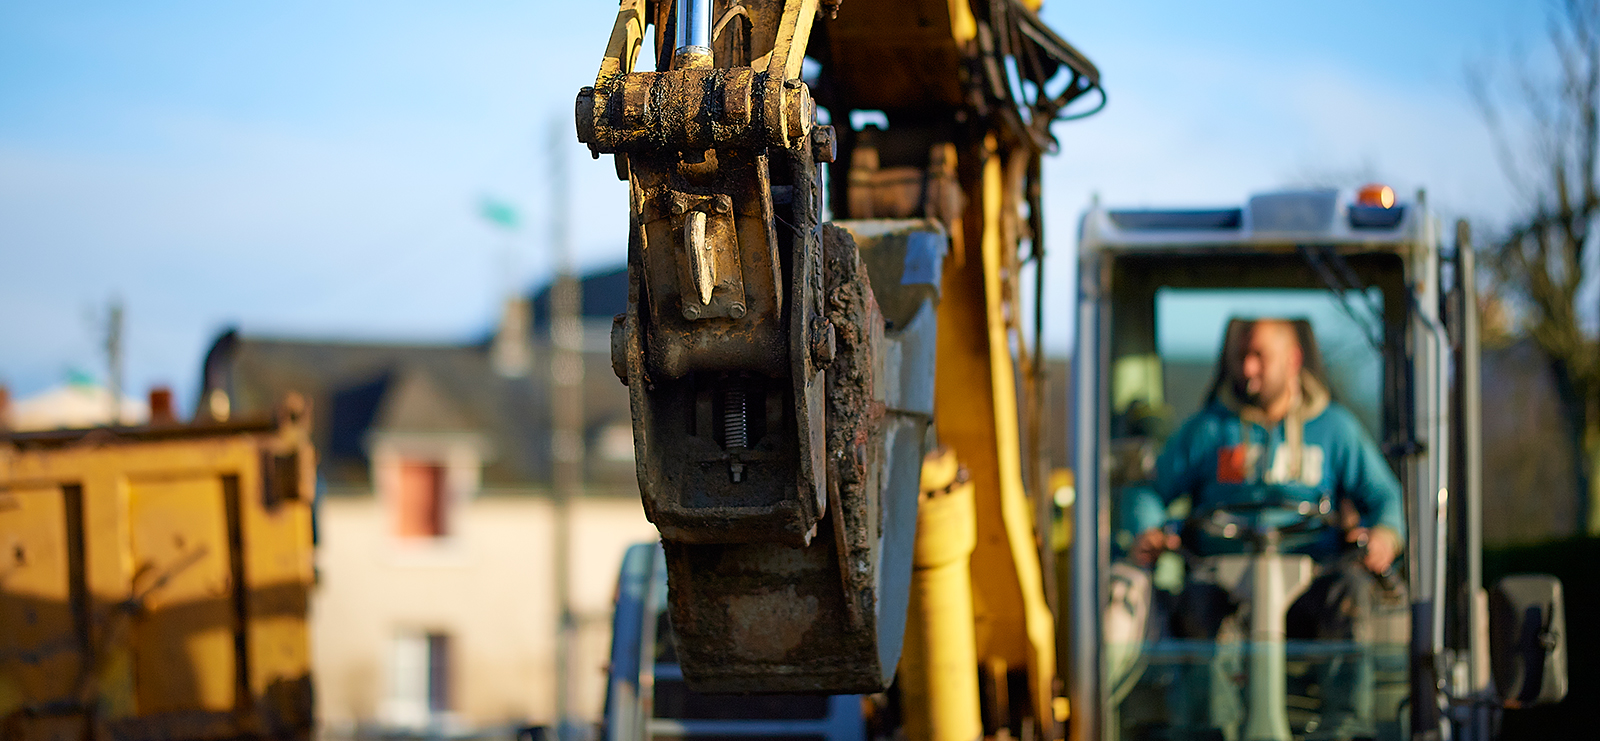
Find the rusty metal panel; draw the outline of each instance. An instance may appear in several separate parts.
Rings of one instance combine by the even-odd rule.
[[[216,476],[130,481],[128,501],[133,591],[139,613],[133,634],[138,710],[143,714],[193,710],[231,710],[235,703],[236,656],[233,641],[235,622],[232,603],[231,554],[222,481]]]
[[[247,547],[239,551],[243,560],[244,612],[247,626],[248,686],[262,720],[273,730],[311,726],[310,652],[308,614],[309,587],[315,579],[309,539],[311,528],[310,498],[316,484],[313,457],[293,448],[286,452],[264,451],[262,472],[271,474],[259,488],[261,496],[240,496],[240,529]],[[240,492],[259,491],[248,471],[240,480]]]
[[[278,419],[198,426],[80,430],[0,435],[0,659],[0,739],[190,740],[236,738],[306,739],[313,725],[306,609],[312,581],[311,494],[314,490],[314,461],[304,404],[287,406]],[[64,657],[41,669],[20,660],[40,655],[41,643]]]
[[[0,490],[0,678],[0,715],[22,706],[70,694],[82,666],[81,646],[72,608],[70,581],[71,559],[67,532],[66,495],[61,487],[33,486]]]

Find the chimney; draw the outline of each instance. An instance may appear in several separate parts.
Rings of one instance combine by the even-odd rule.
[[[501,318],[493,339],[491,349],[491,363],[495,371],[503,377],[523,377],[527,375],[532,365],[531,333],[532,329],[532,306],[528,298],[513,296],[505,301]]]
[[[151,388],[148,395],[149,409],[149,424],[153,426],[162,426],[176,424],[177,420],[174,412],[172,390],[166,386],[156,386]]]

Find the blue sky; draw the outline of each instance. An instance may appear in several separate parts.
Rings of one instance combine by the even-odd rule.
[[[92,315],[114,294],[127,304],[128,388],[173,383],[185,408],[192,404],[200,360],[211,339],[226,325],[259,335],[454,341],[482,334],[507,288],[547,277],[548,133],[554,124],[570,132],[572,97],[593,75],[616,9],[610,2],[60,3],[25,0],[0,5],[0,382],[22,397],[59,382],[71,368],[103,373]],[[1300,182],[1377,175],[1407,194],[1422,185],[1444,213],[1498,219],[1512,204],[1464,86],[1464,66],[1538,30],[1535,4],[1509,2],[1091,2],[1047,2],[1044,18],[1101,66],[1111,102],[1104,113],[1060,128],[1063,152],[1046,166],[1049,269],[1049,346],[1068,346],[1073,225],[1093,192],[1114,205],[1241,203],[1250,192]],[[599,267],[623,260],[626,188],[569,137],[563,137],[575,213],[573,242],[580,266]],[[487,194],[521,206],[525,228],[508,239],[482,223],[476,205]]]

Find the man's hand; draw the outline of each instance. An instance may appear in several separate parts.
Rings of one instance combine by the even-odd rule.
[[[1139,535],[1130,549],[1130,558],[1138,565],[1143,568],[1151,568],[1161,553],[1178,547],[1181,542],[1177,535],[1169,534],[1161,528],[1157,527],[1148,529]]]
[[[1395,534],[1386,527],[1362,528],[1358,527],[1348,531],[1346,541],[1354,543],[1366,542],[1366,552],[1363,559],[1364,566],[1374,574],[1382,574],[1388,571],[1399,550],[1398,540]]]

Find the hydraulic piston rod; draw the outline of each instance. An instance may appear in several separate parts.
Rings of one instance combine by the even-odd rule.
[[[676,10],[673,63],[672,68],[677,69],[711,65],[711,0],[678,0]]]

